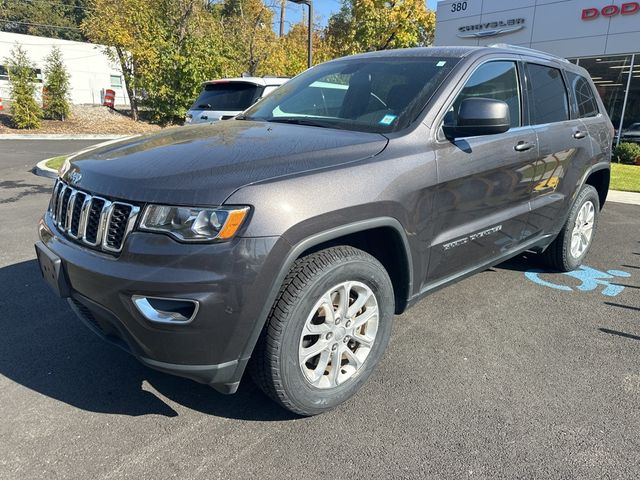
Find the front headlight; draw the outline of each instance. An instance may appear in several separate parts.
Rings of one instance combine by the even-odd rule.
[[[140,225],[139,230],[167,233],[181,241],[195,242],[200,241],[223,240],[231,239],[239,229],[249,212],[249,207],[229,207],[209,208],[150,205],[145,208]]]

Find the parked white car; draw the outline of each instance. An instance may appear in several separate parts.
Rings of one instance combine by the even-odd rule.
[[[187,113],[185,124],[209,123],[234,117],[252,105],[261,98],[267,95],[286,82],[290,78],[282,77],[242,77],[213,80],[203,83],[201,93]]]

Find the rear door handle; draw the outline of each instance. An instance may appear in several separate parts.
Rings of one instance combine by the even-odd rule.
[[[586,137],[587,135],[587,133],[582,131],[576,131],[573,135],[574,138],[577,139],[582,139]]]
[[[514,147],[515,151],[522,152],[529,150],[535,147],[535,143],[521,141]]]

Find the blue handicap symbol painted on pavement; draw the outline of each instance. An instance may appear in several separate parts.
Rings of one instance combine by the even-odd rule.
[[[563,273],[564,277],[558,276],[557,278],[571,277],[583,282],[577,286],[577,290],[586,292],[595,290],[599,287],[603,287],[601,293],[606,296],[613,297],[617,296],[623,291],[625,287],[609,281],[617,277],[626,278],[632,275],[627,272],[619,270],[609,270],[605,272],[586,266],[582,266],[577,270],[570,272]],[[539,275],[544,272],[541,270],[533,269],[525,272],[526,278],[540,285],[563,291],[575,291],[572,287],[560,283],[556,283],[542,279]]]

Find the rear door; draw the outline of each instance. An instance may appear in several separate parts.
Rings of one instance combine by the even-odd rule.
[[[428,276],[429,283],[438,282],[491,261],[520,244],[528,216],[533,166],[538,156],[535,131],[523,122],[523,101],[519,61],[514,60],[489,60],[477,67],[470,76],[451,104],[443,122],[456,124],[456,111],[463,99],[470,97],[492,98],[504,101],[510,106],[511,129],[503,134],[472,137],[438,141],[435,148],[438,173],[438,184],[433,218],[435,233],[431,246],[431,258]]]
[[[592,148],[588,129],[580,119],[571,114],[569,90],[561,69],[552,62],[537,61],[526,63],[526,81],[529,105],[530,121],[537,134],[540,157],[536,163],[532,193],[531,211],[525,236],[532,237],[557,231],[563,224],[575,189],[592,156]]]
[[[576,118],[580,118],[581,121],[589,135],[592,149],[592,155],[591,162],[596,163],[610,160],[611,156],[613,126],[599,104],[597,97],[597,93],[593,84],[587,77],[568,71],[565,72],[567,81],[572,99],[572,115]]]

